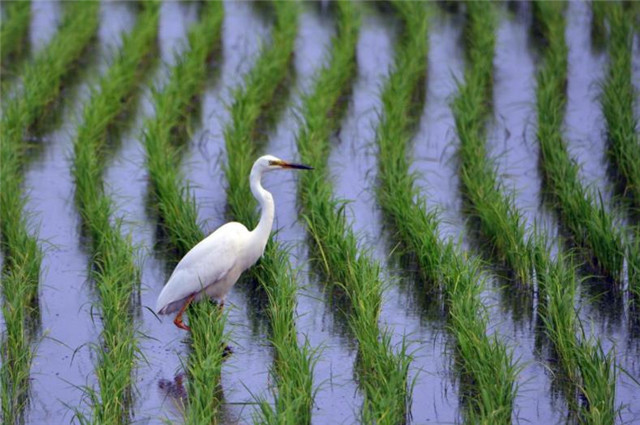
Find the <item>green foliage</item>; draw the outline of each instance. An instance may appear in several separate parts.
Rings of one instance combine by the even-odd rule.
[[[272,35],[272,42],[262,50],[254,66],[245,77],[243,86],[236,90],[231,108],[231,119],[225,130],[225,137],[228,160],[225,171],[228,182],[227,196],[228,212],[232,218],[253,227],[257,222],[256,203],[250,191],[248,176],[258,151],[256,140],[258,121],[273,104],[279,88],[283,85],[290,66],[298,27],[299,4],[292,2],[276,1],[270,4],[274,10],[276,19]],[[272,239],[268,244],[261,262],[249,271],[266,294],[268,302],[267,309],[271,327],[270,340],[275,352],[274,364],[271,372],[276,383],[274,407],[266,401],[261,401],[254,419],[258,423],[279,424],[297,423],[310,424],[314,396],[313,387],[313,355],[307,343],[298,343],[295,322],[296,284],[286,250]]]
[[[293,52],[298,26],[298,3],[275,1],[272,3],[276,16],[271,45],[264,48],[253,67],[245,77],[243,86],[236,88],[231,109],[231,121],[225,128],[224,134],[227,150],[227,163],[224,168],[228,183],[227,198],[229,216],[251,227],[257,224],[256,203],[251,194],[248,177],[257,154],[255,141],[258,119],[274,103],[276,93],[288,71]]]
[[[184,254],[204,237],[197,221],[196,203],[192,193],[184,185],[178,167],[180,148],[174,140],[188,112],[192,99],[197,96],[204,84],[207,74],[207,62],[219,43],[223,19],[223,7],[221,2],[203,2],[200,20],[190,28],[188,35],[188,47],[171,71],[170,78],[162,90],[154,92],[155,117],[146,122],[144,137],[151,186],[159,212],[162,227],[166,231],[171,246],[179,254]],[[220,398],[216,396],[222,364],[225,316],[209,303],[199,303],[189,310],[189,321],[192,331],[191,353],[187,367],[189,374],[188,396],[190,401],[186,414],[185,422],[189,424],[215,423]]]
[[[3,310],[7,329],[2,348],[3,365],[0,371],[0,381],[3,421],[10,424],[19,423],[22,417],[28,390],[30,364],[32,357],[29,345],[30,333],[26,321],[38,317],[38,286],[42,253],[37,243],[37,237],[31,235],[28,229],[28,215],[24,210],[26,200],[21,190],[23,166],[28,145],[23,139],[23,135],[37,123],[37,119],[58,96],[63,78],[72,70],[74,62],[78,59],[97,30],[98,22],[98,3],[74,3],[65,4],[66,13],[60,29],[46,48],[22,69],[23,78],[21,91],[3,104],[2,120],[0,124],[0,209],[0,245],[5,256],[2,284]]]
[[[456,350],[461,381],[470,383],[470,390],[461,394],[468,407],[464,412],[468,423],[510,423],[516,391],[515,378],[518,370],[510,352],[497,338],[487,336],[487,322],[479,296],[478,269],[473,261],[464,261],[452,244],[440,242],[436,213],[426,211],[424,198],[416,187],[415,178],[409,171],[407,147],[412,131],[412,119],[410,113],[413,106],[413,94],[426,75],[427,27],[426,11],[420,3],[396,2],[396,6],[406,28],[396,50],[396,64],[383,93],[383,116],[377,132],[377,140],[379,149],[378,198],[384,212],[394,225],[399,239],[409,251],[414,252],[423,275],[433,285],[443,287],[446,295],[449,315],[449,328],[456,340]],[[488,89],[483,79],[475,86],[482,97]],[[487,71],[484,59],[485,65],[477,75]]]
[[[567,48],[564,36],[565,26],[562,3],[544,2],[534,2],[534,15],[539,31],[546,43],[543,53],[543,63],[538,75],[537,101],[538,117],[538,138],[540,142],[544,173],[551,190],[558,201],[562,216],[573,233],[576,241],[591,249],[598,265],[612,277],[619,277],[622,259],[620,249],[620,232],[612,226],[611,219],[603,210],[602,201],[598,207],[591,197],[579,183],[577,165],[569,159],[562,135],[562,121],[564,116],[565,90],[567,71]],[[584,423],[608,423],[601,420],[615,417],[614,399],[615,391],[608,391],[615,386],[615,372],[612,353],[604,353],[599,344],[592,343],[583,335],[580,341],[576,335],[579,330],[579,321],[574,307],[575,273],[572,266],[566,266],[567,258],[560,258],[554,262],[550,260],[546,244],[538,241],[536,248],[536,270],[541,289],[540,296],[544,308],[539,310],[563,374],[572,388],[569,394],[574,394],[577,389],[585,403],[572,396],[568,397],[570,408],[579,415],[580,421]]]
[[[623,262],[622,237],[612,218],[604,209],[602,202],[581,185],[578,174],[578,165],[569,157],[562,131],[566,98],[565,93],[567,74],[567,47],[564,36],[565,22],[563,15],[564,3],[554,2],[536,2],[534,8],[534,16],[536,24],[546,44],[542,52],[542,66],[537,76],[538,88],[536,94],[538,117],[537,139],[540,143],[541,164],[547,188],[554,198],[561,217],[578,245],[583,248],[589,263],[603,274],[615,280],[620,280]]]
[[[465,28],[465,40],[469,66],[465,74],[464,84],[460,85],[458,94],[452,106],[459,138],[461,142],[459,151],[460,161],[460,172],[464,193],[468,200],[472,215],[478,219],[481,231],[488,240],[488,247],[499,260],[505,262],[514,273],[519,283],[530,286],[532,282],[532,269],[530,248],[525,240],[525,220],[515,207],[512,195],[506,195],[501,192],[495,168],[488,160],[485,143],[486,135],[485,125],[492,97],[493,73],[493,60],[495,48],[495,12],[491,5],[472,2],[467,2],[467,22]]]
[[[27,0],[7,2],[5,18],[0,25],[0,55],[1,70],[3,81],[6,77],[7,67],[15,65],[16,61],[23,57],[28,49],[28,37],[31,15],[31,2]]]
[[[98,361],[96,372],[98,377],[99,395],[94,391],[88,392],[93,411],[92,422],[98,424],[116,424],[127,423],[131,420],[130,410],[132,399],[133,371],[137,362],[137,344],[133,322],[133,296],[138,288],[139,272],[134,262],[135,251],[129,238],[122,237],[119,220],[115,225],[110,224],[114,202],[103,192],[104,153],[108,129],[122,112],[128,99],[132,97],[154,49],[159,17],[159,4],[147,3],[131,33],[124,36],[122,47],[114,61],[93,91],[91,97],[84,110],[83,119],[74,142],[74,162],[73,173],[76,186],[76,200],[86,229],[91,237],[92,247],[92,277],[100,296],[103,328],[101,345],[96,346]],[[87,418],[81,417],[81,422],[88,422]]]
[[[366,253],[358,249],[356,237],[345,216],[344,203],[334,200],[327,162],[331,147],[330,138],[335,126],[335,111],[340,108],[340,100],[350,89],[350,85],[356,73],[356,51],[359,29],[359,18],[352,2],[343,1],[336,3],[337,25],[337,34],[333,37],[329,63],[317,73],[313,91],[304,98],[302,108],[304,123],[297,139],[298,148],[302,161],[314,165],[314,171],[301,175],[298,192],[302,207],[302,214],[324,274],[347,294],[350,301],[350,324],[359,346],[356,370],[365,396],[362,417],[364,423],[393,424],[403,423],[406,419],[407,411],[408,370],[411,359],[403,345],[398,351],[392,347],[390,335],[378,327],[383,285],[380,275],[380,266]]]
[[[636,130],[638,121],[634,116],[634,87],[632,83],[632,60],[633,16],[624,9],[620,2],[601,3],[597,8],[603,19],[608,17],[610,32],[608,47],[610,61],[608,74],[604,82],[601,101],[604,115],[607,123],[608,151],[610,161],[615,167],[620,189],[623,195],[629,199],[633,217],[640,217],[640,138]],[[627,243],[627,255],[630,290],[640,294],[640,249],[637,241]],[[640,232],[640,225],[636,225],[636,233]]]
[[[207,61],[219,43],[224,10],[219,2],[208,2],[203,4],[200,21],[191,27],[188,35],[189,43],[188,50],[179,58],[177,63],[172,69],[170,79],[161,91],[155,90],[153,96],[156,115],[145,123],[144,142],[147,154],[147,167],[149,171],[151,187],[157,206],[162,226],[168,236],[171,247],[175,249],[178,255],[186,254],[204,236],[197,222],[197,209],[195,200],[191,192],[184,185],[177,165],[180,157],[180,146],[175,140],[181,131],[192,101],[199,93],[204,84],[207,73]]]

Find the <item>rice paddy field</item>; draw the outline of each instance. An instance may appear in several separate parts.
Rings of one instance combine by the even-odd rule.
[[[144,2],[5,1],[1,3],[0,256],[2,267],[0,330],[0,416],[3,424],[237,424],[640,424],[640,32],[640,9],[635,2],[339,2],[260,1]],[[314,171],[270,173],[263,182],[277,203],[274,230],[261,261],[242,275],[221,311],[213,302],[196,303],[187,312],[190,334],[154,313],[156,298],[180,258],[202,238],[230,219],[255,227],[260,211],[250,192],[248,174],[255,159],[265,153],[314,166]]]

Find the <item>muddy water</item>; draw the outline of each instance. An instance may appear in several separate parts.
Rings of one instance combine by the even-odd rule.
[[[92,344],[97,342],[99,330],[99,314],[91,306],[96,301],[94,292],[87,280],[88,254],[83,248],[83,237],[80,233],[80,220],[74,204],[74,187],[70,173],[73,137],[83,104],[88,98],[90,78],[82,83],[68,86],[63,94],[65,101],[62,107],[62,125],[41,136],[39,140],[41,144],[28,168],[25,178],[25,186],[30,188],[26,209],[36,214],[40,239],[45,252],[42,265],[40,300],[42,316],[42,339],[37,346],[36,354],[32,367],[33,384],[32,389],[31,407],[28,417],[29,423],[58,422],[68,421],[74,415],[70,408],[81,405],[82,393],[80,386],[94,385]],[[92,47],[100,58],[110,58],[126,25],[120,25],[128,11],[110,5],[101,9],[101,25],[97,44]],[[86,74],[81,74],[80,79],[89,75],[93,77],[105,71],[106,61],[91,64]]]

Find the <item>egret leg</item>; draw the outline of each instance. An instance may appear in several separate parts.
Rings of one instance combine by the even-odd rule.
[[[225,358],[229,356],[234,352],[233,348],[229,345],[225,344],[223,348],[223,358]],[[219,301],[219,306],[221,314],[224,310],[225,299],[224,298]]]
[[[174,320],[174,324],[179,328],[183,329],[187,331],[191,331],[191,328],[183,323],[182,316],[185,311],[189,305],[193,300],[194,299],[196,294],[192,294],[192,295],[188,297],[185,303],[179,311],[177,315]]]

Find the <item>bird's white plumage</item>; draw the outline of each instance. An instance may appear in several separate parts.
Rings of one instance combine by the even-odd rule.
[[[261,186],[261,177],[266,172],[285,168],[311,169],[307,166],[288,163],[270,155],[265,155],[256,160],[249,175],[251,191],[260,204],[262,210],[260,220],[256,228],[250,231],[242,224],[235,222],[225,224],[200,242],[187,253],[178,264],[158,297],[156,311],[162,315],[180,310],[174,323],[184,329],[189,329],[182,324],[181,317],[189,299],[193,294],[195,302],[205,296],[223,301],[229,291],[238,279],[241,273],[252,265],[262,256],[271,231],[275,212],[272,195]]]
[[[223,282],[228,275],[236,268],[250,265],[239,264],[238,252],[242,249],[243,243],[249,236],[249,232],[244,225],[233,221],[222,226],[191,249],[180,261],[158,297],[156,311],[163,314],[170,313],[179,309],[186,298],[195,293],[200,293],[218,282]],[[220,288],[220,295],[214,298],[223,298],[235,281],[231,282],[228,288]]]

